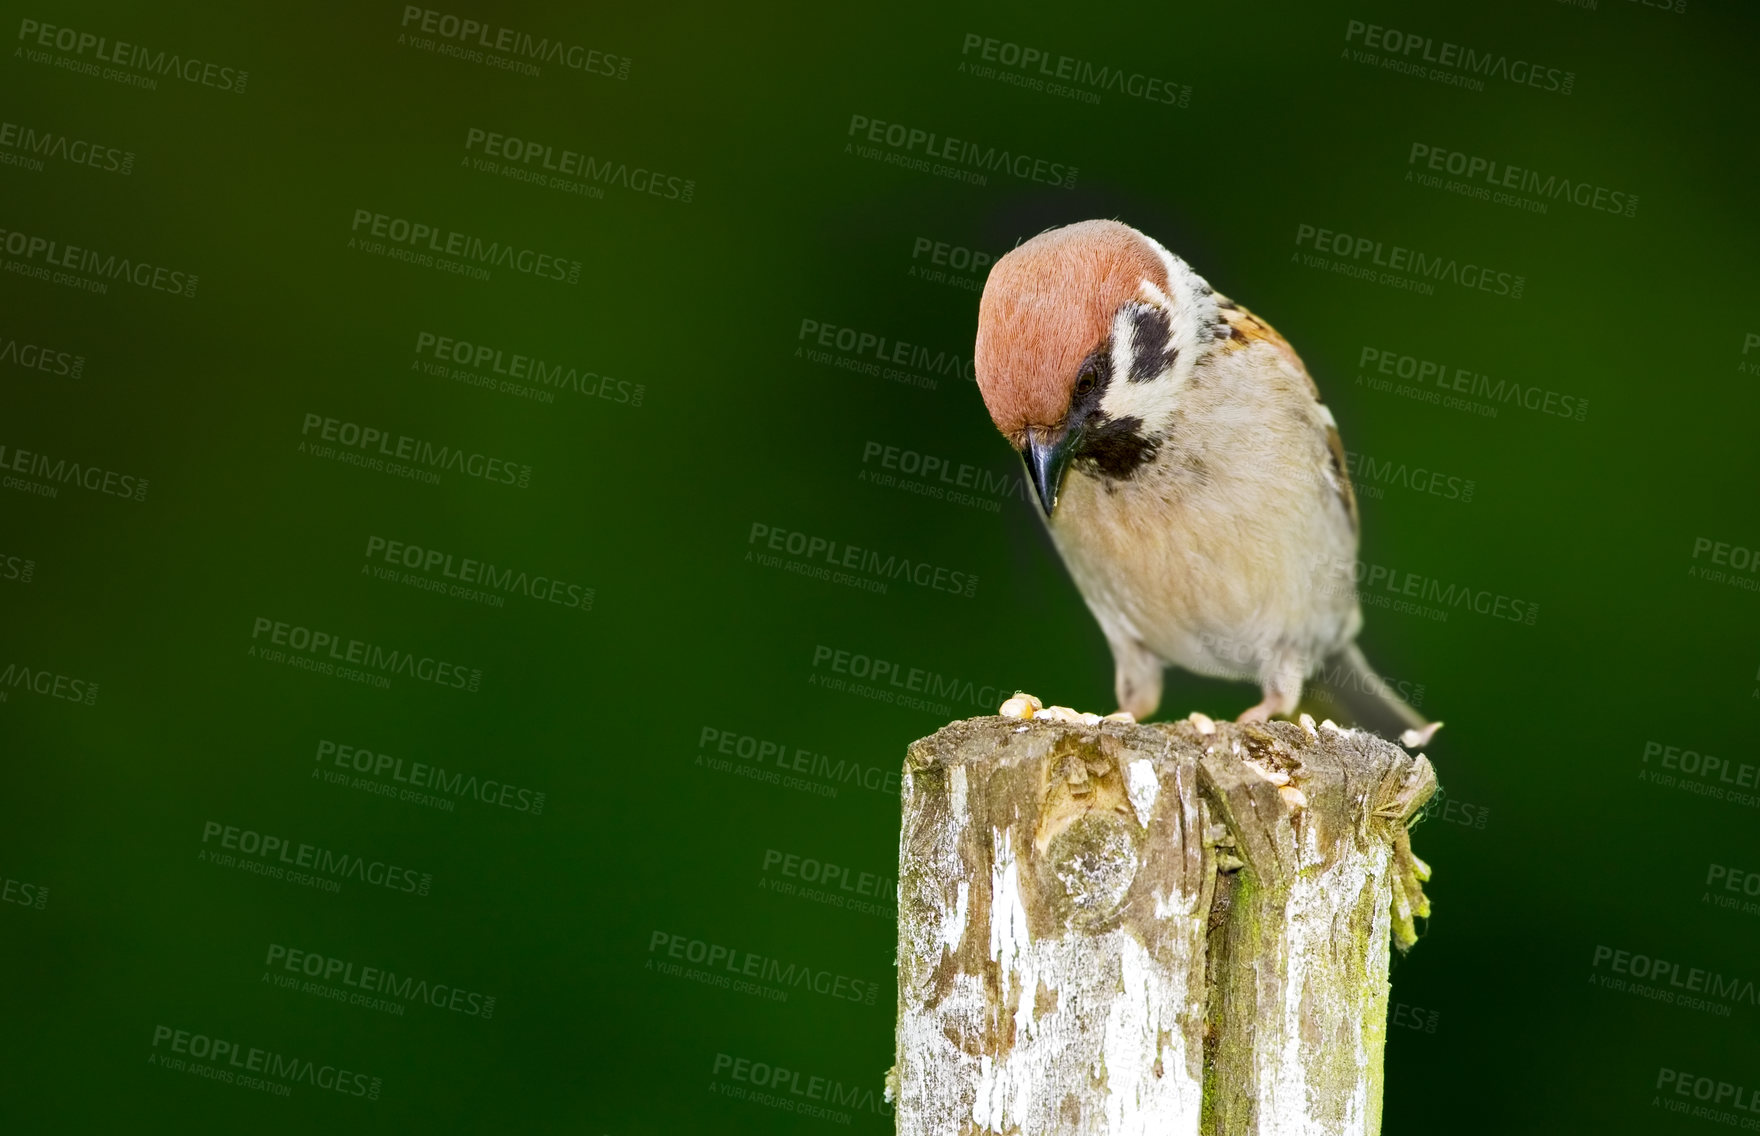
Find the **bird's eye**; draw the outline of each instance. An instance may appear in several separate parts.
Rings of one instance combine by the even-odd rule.
[[[1092,365],[1086,365],[1080,372],[1074,390],[1077,396],[1084,396],[1093,390],[1096,384],[1095,373]]]

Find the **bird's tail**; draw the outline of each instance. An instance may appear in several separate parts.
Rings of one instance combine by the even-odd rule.
[[[1310,683],[1353,718],[1356,725],[1386,737],[1397,738],[1410,749],[1425,745],[1442,723],[1431,721],[1401,698],[1372,668],[1358,646],[1353,642],[1327,659]]]

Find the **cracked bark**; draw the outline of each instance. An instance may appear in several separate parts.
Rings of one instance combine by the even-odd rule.
[[[905,764],[900,852],[897,1063],[891,1077],[900,1136],[1012,1133],[1356,1136],[1379,1131],[1390,941],[1411,942],[1411,916],[1428,914],[1419,884],[1428,871],[1411,854],[1405,828],[1436,787],[1429,761],[1365,733],[1277,722],[1255,725],[1081,723],[989,717],[954,723],[910,746]]]

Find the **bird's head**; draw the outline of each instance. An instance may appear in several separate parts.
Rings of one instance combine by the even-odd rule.
[[[1091,220],[1049,230],[1021,244],[994,263],[981,296],[975,351],[976,380],[994,424],[1025,459],[1047,518],[1053,514],[1064,477],[1072,463],[1107,477],[1126,478],[1154,455],[1178,409],[1181,388],[1213,341],[1220,317],[1213,291],[1182,260],[1142,233],[1117,221]]]

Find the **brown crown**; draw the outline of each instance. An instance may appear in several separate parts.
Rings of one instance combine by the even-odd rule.
[[[1023,243],[999,259],[990,271],[981,299],[975,350],[975,375],[983,398],[995,425],[1018,446],[1026,426],[1056,426],[1065,416],[1081,362],[1107,339],[1112,318],[1120,306],[1137,295],[1145,278],[1165,291],[1169,287],[1165,265],[1150,243],[1132,227],[1115,221],[1090,220],[1051,230]]]

